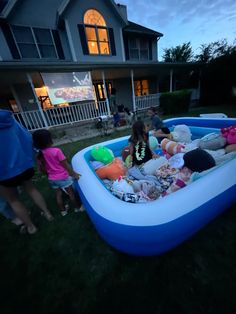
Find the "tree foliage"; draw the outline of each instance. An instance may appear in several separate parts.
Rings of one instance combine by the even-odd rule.
[[[200,62],[209,62],[217,58],[224,56],[231,55],[235,50],[236,52],[236,43],[232,44],[234,45],[229,45],[226,39],[222,39],[208,44],[203,44],[198,48],[200,49],[200,53],[199,54],[195,56],[195,61]]]
[[[190,42],[186,42],[188,43],[184,43],[181,45],[177,45],[179,46],[164,49],[164,51],[163,60],[166,62],[188,62],[192,60],[193,54],[191,44]]]

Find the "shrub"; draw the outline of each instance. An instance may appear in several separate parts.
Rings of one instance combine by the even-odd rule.
[[[189,90],[183,90],[179,91],[162,93],[160,97],[160,107],[164,115],[165,114],[173,114],[185,112],[188,112],[190,103],[191,91]]]

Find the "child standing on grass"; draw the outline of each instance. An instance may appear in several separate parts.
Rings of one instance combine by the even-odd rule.
[[[56,200],[62,216],[66,216],[68,212],[64,205],[63,200],[63,190],[67,193],[74,207],[74,212],[82,211],[82,204],[80,199],[76,197],[73,188],[73,178],[78,180],[80,178],[80,174],[76,173],[71,167],[67,161],[65,156],[60,148],[53,147],[53,143],[52,139],[51,134],[48,130],[42,129],[43,130],[38,130],[33,133],[33,140],[35,148],[40,150],[37,158],[40,171],[46,174],[48,178],[49,182],[51,186],[56,192]]]

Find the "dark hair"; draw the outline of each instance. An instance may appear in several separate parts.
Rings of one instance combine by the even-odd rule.
[[[129,140],[130,141],[135,144],[141,139],[144,139],[142,140],[147,141],[148,139],[145,129],[145,124],[140,120],[139,120],[135,122],[132,127],[132,134]]]
[[[205,170],[209,169],[215,166],[216,164],[214,159],[209,153],[202,149],[198,148],[184,154],[183,158],[184,160],[184,166],[188,167],[191,171],[196,172],[201,172]]]
[[[32,133],[34,147],[38,149],[44,149],[48,147],[53,143],[52,139],[51,134],[48,130],[44,129],[43,129],[35,131],[33,134]]]
[[[129,115],[131,115],[130,110],[126,107],[125,106],[124,111]]]

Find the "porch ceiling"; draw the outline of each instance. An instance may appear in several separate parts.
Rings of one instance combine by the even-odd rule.
[[[154,77],[160,78],[169,75],[170,70],[173,69],[174,73],[190,71],[201,68],[203,65],[195,63],[165,63],[161,62],[149,63],[130,63],[94,64],[82,64],[67,62],[59,63],[35,64],[27,62],[23,63],[15,62],[0,62],[0,95],[6,95],[11,93],[11,85],[18,84],[22,84],[26,82],[27,78],[26,74],[30,73],[35,87],[41,87],[43,83],[40,73],[43,72],[54,72],[54,73],[78,71],[91,71],[92,79],[95,81],[102,81],[102,73],[104,70],[105,79],[108,80],[120,79],[131,76],[131,70],[133,70],[134,78]]]

